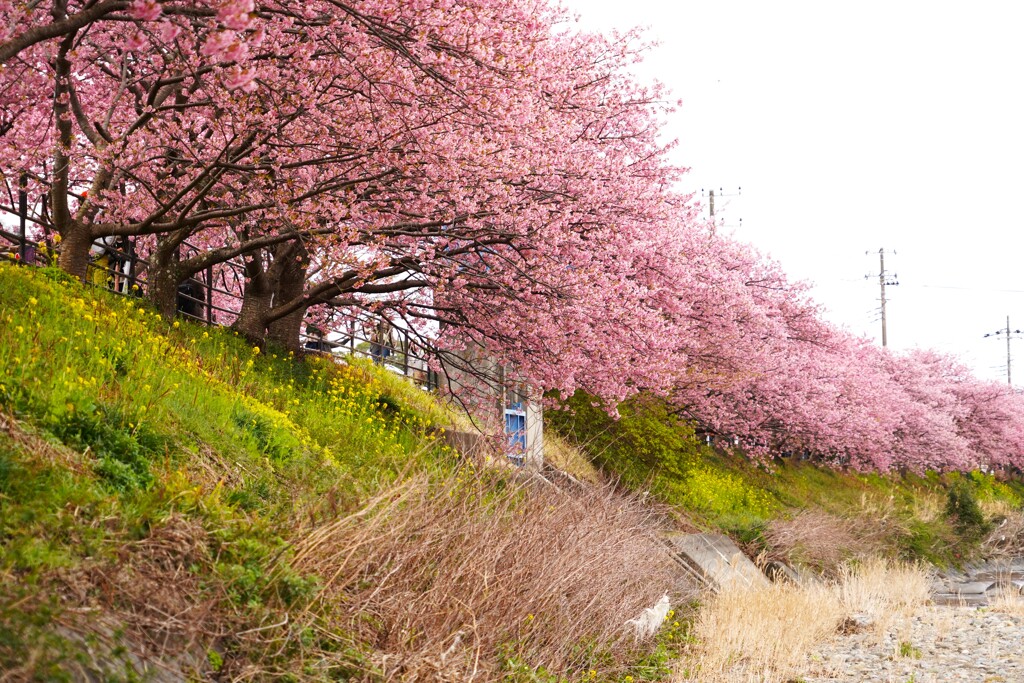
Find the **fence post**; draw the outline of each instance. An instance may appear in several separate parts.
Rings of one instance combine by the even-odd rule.
[[[20,176],[18,197],[19,205],[19,259],[21,263],[25,263],[27,254],[27,174],[23,172]]]
[[[137,286],[137,260],[134,247],[134,242],[131,237],[127,237],[127,254],[129,262],[128,283],[129,281],[129,293],[135,292],[131,288]]]
[[[409,355],[411,348],[409,333],[406,330],[403,334],[405,338],[404,344],[403,363],[403,375],[408,378],[409,374]]]
[[[206,322],[208,326],[212,326],[213,322],[213,268],[211,264],[206,270]]]

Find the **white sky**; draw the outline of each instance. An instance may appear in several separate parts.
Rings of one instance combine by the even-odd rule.
[[[666,83],[684,104],[668,124],[667,136],[679,139],[676,161],[691,168],[687,189],[723,188],[727,195],[743,189],[720,215],[738,237],[778,260],[792,279],[813,281],[815,298],[827,308],[827,319],[880,342],[878,249],[886,248],[886,269],[897,274],[900,286],[887,288],[889,346],[896,349],[928,347],[957,355],[981,377],[1006,380],[1005,338],[982,337],[1004,327],[1009,314],[1012,327],[1024,329],[1024,239],[1020,195],[1024,190],[1024,2],[869,0],[852,3],[777,0],[562,0],[586,28],[605,30],[647,26],[651,37],[661,42],[638,72]],[[1024,386],[1024,342],[1014,340],[1014,385]]]

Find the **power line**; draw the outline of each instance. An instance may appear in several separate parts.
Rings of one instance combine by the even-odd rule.
[[[1024,289],[1010,289],[977,287],[946,285],[941,285],[922,283],[900,283],[903,287],[918,288],[958,290],[976,292],[1015,293],[1024,293]],[[864,280],[876,276],[872,275],[868,275],[863,278],[839,278],[822,280],[818,279],[814,280],[814,284],[837,283],[849,284],[860,283]]]
[[[937,289],[944,289],[970,291],[987,292],[1014,293],[1024,293],[1024,290],[1018,289],[1006,289],[990,288],[974,287],[952,286],[940,285],[920,284],[908,285],[912,287],[917,287]]]

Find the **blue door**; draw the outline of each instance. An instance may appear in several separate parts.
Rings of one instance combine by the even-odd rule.
[[[508,448],[507,455],[516,465],[520,466],[524,465],[527,442],[527,435],[526,414],[524,410],[513,407],[505,410],[505,431],[508,441]]]

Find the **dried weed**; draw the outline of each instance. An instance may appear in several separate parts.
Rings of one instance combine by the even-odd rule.
[[[227,614],[217,608],[216,591],[200,585],[200,579],[189,570],[190,565],[209,561],[206,530],[197,522],[175,513],[153,527],[144,539],[120,545],[117,561],[88,561],[57,573],[57,579],[66,608],[62,623],[68,633],[95,636],[98,620],[117,624],[125,639],[134,643],[138,655],[155,660],[169,660],[194,648],[197,643],[210,643],[232,631]],[[87,620],[74,615],[92,615]]]
[[[702,606],[695,628],[695,634],[700,642],[699,653],[691,665],[698,678],[685,680],[698,680],[709,683],[728,683],[747,680],[771,682],[788,680],[803,664],[810,649],[836,631],[845,615],[842,603],[834,588],[821,584],[796,585],[782,583],[761,590],[739,589],[725,590],[713,596]]]
[[[981,549],[984,556],[991,559],[1005,559],[1018,558],[1024,556],[1024,512],[1018,509],[1003,509],[1004,513],[994,525],[992,530],[982,542]]]
[[[892,625],[896,614],[912,614],[928,601],[929,579],[927,573],[917,565],[903,565],[880,559],[871,559],[860,563],[844,565],[838,573],[838,579],[830,582],[798,584],[780,583],[763,590],[731,588],[709,597],[700,609],[694,632],[698,640],[691,658],[680,665],[676,680],[709,683],[733,683],[741,681],[772,683],[798,679],[808,666],[808,659],[814,648],[837,633],[876,629],[884,634]]]
[[[892,517],[882,514],[874,515],[869,520],[839,517],[820,510],[803,510],[790,519],[778,519],[770,522],[764,534],[764,539],[767,549],[762,556],[764,561],[777,561],[804,566],[812,569],[826,577],[835,578],[845,562],[876,556],[884,552],[893,538]]]
[[[465,471],[441,482],[415,474],[389,488],[353,515],[308,530],[296,544],[292,563],[299,571],[324,577],[318,600],[337,606],[345,629],[376,648],[375,666],[385,679],[422,680],[484,680],[496,678],[504,656],[536,666],[541,663],[553,674],[564,674],[583,664],[581,644],[617,656],[635,647],[623,623],[668,590],[678,596],[683,589],[672,561],[655,537],[659,521],[647,507],[606,487],[575,490],[569,496],[540,478],[517,482],[493,473],[475,474]]]

